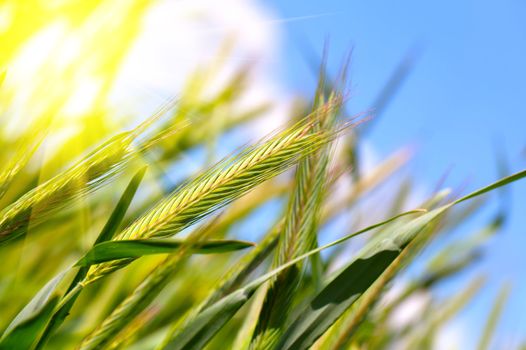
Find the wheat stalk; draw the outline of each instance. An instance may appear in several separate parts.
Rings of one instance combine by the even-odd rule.
[[[114,238],[118,240],[144,238],[174,235],[198,221],[210,213],[226,205],[249,191],[255,186],[281,173],[303,157],[317,150],[336,136],[338,132],[321,129],[313,132],[318,122],[312,115],[288,129],[278,133],[265,142],[249,147],[238,155],[225,159],[193,180],[179,187],[169,196],[158,203],[144,215],[135,221]],[[89,284],[107,274],[127,264],[130,260],[111,263],[101,264],[92,268],[88,274],[85,284]],[[341,100],[336,100],[322,107],[331,110],[339,105]]]
[[[285,170],[299,160],[317,150],[335,137],[337,131],[320,129],[316,131],[318,120],[308,118],[278,134],[261,144],[251,147],[230,159],[225,160],[183,186],[167,199],[162,201],[118,235],[115,239],[143,238],[176,233],[203,217],[210,212],[223,206],[242,195],[255,186]],[[180,260],[181,254],[176,257],[167,259],[135,292],[118,307],[99,329],[84,341],[82,349],[91,349],[105,343],[122,319],[127,319],[141,311],[151,298],[159,292],[176,265]],[[121,267],[129,261],[97,265],[88,275],[84,283],[88,284]],[[340,101],[336,100],[323,107],[331,111]]]

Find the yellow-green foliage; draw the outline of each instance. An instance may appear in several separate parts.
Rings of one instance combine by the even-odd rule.
[[[153,116],[138,114],[125,120],[114,117],[107,100],[119,70],[138,33],[151,1],[7,1],[1,5],[10,21],[0,34],[0,123],[0,332],[0,349],[341,349],[390,349],[395,343],[409,349],[429,348],[442,326],[476,295],[485,278],[476,278],[462,291],[446,300],[434,298],[433,289],[449,277],[457,274],[481,257],[483,243],[501,227],[506,212],[498,212],[480,231],[437,252],[428,263],[417,254],[439,236],[461,224],[484,204],[479,196],[526,177],[526,171],[518,172],[457,200],[443,190],[421,199],[421,205],[406,211],[408,198],[415,193],[412,176],[397,173],[410,157],[408,150],[398,150],[366,172],[359,168],[356,153],[362,141],[357,125],[362,121],[345,115],[346,65],[337,80],[331,82],[322,63],[318,90],[290,115],[290,124],[218,161],[213,140],[219,142],[232,130],[245,130],[254,119],[263,117],[272,100],[241,111],[238,104],[245,91],[250,67],[240,67],[214,95],[204,93],[219,69],[217,63],[190,73],[180,96],[164,103]],[[23,86],[9,75],[27,41],[53,21],[59,21],[82,42],[75,59],[63,63],[57,58],[46,61],[30,84],[21,113],[16,109]],[[80,78],[97,78],[100,84],[91,104],[74,118],[63,112]],[[430,297],[420,317],[399,328],[392,325],[392,318],[417,294]],[[488,349],[508,292],[506,286],[496,300],[480,337],[479,348]],[[180,170],[188,154],[204,149],[209,155],[194,175]],[[402,284],[399,276],[415,261],[424,269]],[[261,211],[272,206],[279,214],[265,217],[265,227],[259,227]],[[329,238],[327,227],[345,217],[347,226],[332,230]],[[167,183],[172,172],[186,176],[180,183]],[[384,298],[393,285],[400,291],[395,297]],[[113,21],[97,21],[111,12]],[[382,199],[374,194],[381,187]],[[472,206],[457,205],[468,200]]]

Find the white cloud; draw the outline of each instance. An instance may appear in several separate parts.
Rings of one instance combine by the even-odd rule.
[[[453,350],[458,349],[465,349],[470,347],[467,347],[465,335],[470,334],[469,329],[465,324],[459,321],[450,322],[440,329],[436,338],[433,345],[434,349],[438,350],[447,349]]]
[[[273,70],[272,63],[279,38],[277,25],[269,12],[254,1],[232,0],[218,2],[209,0],[187,1],[170,1],[164,0],[154,5],[144,19],[143,29],[124,64],[112,96],[112,100],[116,107],[126,105],[131,111],[142,110],[151,110],[172,96],[177,96],[183,84],[190,74],[202,65],[209,66],[211,62],[217,62],[221,67],[221,76],[209,90],[216,89],[237,69],[247,64],[253,64],[255,69],[249,87],[243,98],[243,105],[254,105],[269,101],[278,102],[272,114],[266,118],[264,124],[256,129],[262,132],[269,131],[278,126],[284,119],[284,112],[289,100],[275,75],[270,74]],[[220,49],[227,38],[232,39],[234,43],[233,51],[220,57]],[[134,105],[129,105],[131,101],[136,101]]]
[[[407,300],[403,302],[400,306],[396,308],[393,313],[389,320],[389,325],[394,329],[398,329],[400,330],[417,321],[419,317],[423,314],[426,307],[429,303],[431,299],[430,293],[420,292],[416,293]]]

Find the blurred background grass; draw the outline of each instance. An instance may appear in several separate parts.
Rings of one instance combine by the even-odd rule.
[[[5,76],[0,94],[2,113],[3,147],[8,148],[36,119],[52,122],[51,135],[32,163],[45,165],[37,176],[41,183],[85,150],[116,130],[135,124],[175,95],[195,114],[208,117],[206,108],[196,112],[206,100],[214,100],[214,119],[219,131],[230,119],[261,111],[261,118],[248,128],[235,130],[219,140],[207,134],[205,146],[188,152],[181,161],[185,167],[169,168],[159,184],[152,185],[159,195],[189,174],[283,123],[289,110],[298,106],[297,96],[311,96],[318,77],[316,67],[321,59],[324,43],[329,43],[329,71],[335,75],[344,54],[353,47],[349,114],[376,109],[360,150],[361,167],[369,169],[397,149],[409,145],[416,153],[406,170],[418,191],[410,201],[414,203],[430,194],[438,182],[464,190],[476,188],[497,178],[499,158],[512,171],[524,166],[524,139],[525,119],[521,112],[526,72],[524,66],[526,24],[522,21],[526,6],[518,1],[490,2],[445,2],[435,5],[409,1],[390,3],[376,1],[365,3],[339,1],[319,2],[191,1],[5,1],[0,7],[0,66]],[[525,184],[513,184],[505,200],[508,217],[498,237],[493,238],[483,260],[436,290],[437,295],[454,293],[464,281],[482,272],[490,279],[478,297],[454,320],[446,338],[453,340],[459,348],[472,347],[490,306],[503,281],[513,286],[498,333],[505,343],[526,330],[525,307],[526,280],[522,272],[524,236],[521,222],[526,207]],[[489,206],[458,229],[463,232],[476,230],[496,208]],[[271,205],[237,231],[249,238],[259,233],[248,229],[256,222],[265,222],[275,206]],[[68,224],[84,232],[94,213],[83,212]],[[390,81],[398,82],[386,104],[379,106],[377,97]],[[241,97],[219,93],[232,82],[243,84]],[[25,178],[16,179],[21,188],[34,178],[35,164]],[[23,255],[33,255],[32,244],[20,248]],[[6,202],[17,195],[9,192],[2,200]],[[237,74],[250,68],[245,80]],[[437,245],[446,245],[455,232]],[[11,154],[4,153],[1,160],[6,161]]]

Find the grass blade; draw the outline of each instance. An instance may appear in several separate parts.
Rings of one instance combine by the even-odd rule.
[[[145,255],[162,254],[167,254],[172,253],[180,248],[187,243],[185,240],[171,239],[142,239],[137,240],[131,240],[109,241],[100,243],[96,245],[82,258],[76,264],[76,266],[87,266],[120,259],[133,259],[141,257]],[[210,240],[195,243],[190,245],[191,252],[195,254],[209,254],[229,252],[245,249],[254,246],[254,243],[235,240]]]
[[[115,234],[119,228],[142,180],[148,167],[142,167],[134,176],[130,181],[105,225],[96,240],[95,244],[110,240]],[[77,285],[86,276],[88,269],[84,267],[81,267],[70,284],[67,293],[76,293],[69,296],[70,299],[58,310],[53,314],[42,335],[39,340],[36,348],[40,350],[44,346],[54,330],[58,328],[64,321],[74,304],[78,296],[78,292],[74,292]]]
[[[53,328],[58,326],[66,316],[73,304],[77,293],[70,295],[70,300],[57,310],[54,309],[60,300],[60,294],[58,290],[59,285],[71,269],[70,267],[61,272],[56,277],[49,281],[31,301],[17,316],[6,330],[0,342],[0,344],[8,344],[6,348],[16,349],[13,344],[21,344],[19,349],[26,349],[30,346],[24,347],[28,344],[32,346],[38,339],[37,347],[42,346]],[[142,168],[133,178],[125,191],[110,218],[96,241],[98,241],[111,238],[118,228],[127,209],[146,170]],[[71,293],[79,281],[84,278],[87,270],[81,268],[77,273],[70,285],[67,291]],[[19,338],[23,338],[22,342]]]
[[[504,285],[497,296],[486,323],[479,343],[477,349],[480,350],[486,350],[490,348],[492,337],[495,332],[498,322],[510,292],[510,288],[509,285]]]
[[[56,276],[45,285],[14,319],[5,331],[0,340],[0,349],[18,350],[19,349],[23,350],[30,349],[43,331],[57,304],[60,298],[57,288],[66,276],[67,271],[63,271]]]
[[[146,172],[147,167],[144,167],[138,171],[130,181],[127,187],[118,202],[112,213],[95,242],[95,245],[99,243],[111,240],[115,235],[119,229],[126,213]]]
[[[180,330],[185,328],[187,324],[193,321],[201,311],[210,306],[220,299],[239,288],[248,275],[258,267],[263,262],[276,246],[282,229],[283,222],[280,222],[273,228],[257,246],[237,262],[222,278],[203,301],[191,310],[180,320],[174,323],[172,327],[165,337],[159,348],[162,349],[174,338],[178,336]]]
[[[201,312],[178,333],[165,347],[167,349],[201,349],[212,337],[249,299],[260,286],[286,269],[311,256],[318,253],[324,249],[334,246],[360,234],[364,233],[389,223],[403,216],[412,214],[421,213],[421,210],[404,213],[346,236],[331,243],[310,251],[263,275],[245,286],[233,292],[222,298]]]
[[[376,237],[359,253],[357,258],[322,290],[303,311],[298,318],[290,327],[282,338],[279,348],[286,349],[306,349],[316,341],[367,289],[397,257],[402,249],[420,232],[428,225],[453,206],[464,201],[478,196],[522,178],[526,176],[526,171],[521,171],[467,195],[453,202],[433,210],[403,225],[394,232],[386,232]]]

